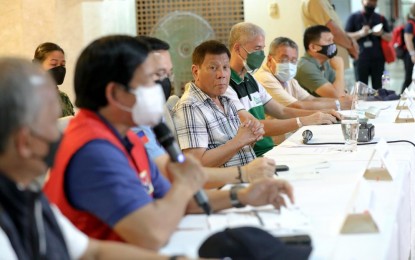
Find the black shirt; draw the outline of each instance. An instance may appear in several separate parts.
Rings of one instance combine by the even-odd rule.
[[[372,28],[376,25],[382,23],[384,32],[390,32],[389,26],[387,20],[382,16],[380,14],[374,13],[371,15],[361,11],[359,11],[354,13],[348,18],[345,29],[346,32],[356,32],[362,29],[363,25],[369,25],[370,28]],[[359,56],[359,61],[363,60],[374,62],[372,61],[385,62],[380,42],[382,37],[376,36],[370,34],[366,36],[361,38],[357,42],[359,46],[360,51]],[[367,46],[371,44],[366,43],[366,47],[365,48],[365,42],[371,42],[372,47],[367,47]]]

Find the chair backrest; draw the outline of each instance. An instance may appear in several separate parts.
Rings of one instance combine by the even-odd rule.
[[[173,95],[169,97],[165,105],[164,110],[164,117],[166,125],[169,127],[173,134],[176,140],[177,140],[177,134],[176,129],[172,116],[172,111],[177,102],[178,102],[180,98],[176,95]]]

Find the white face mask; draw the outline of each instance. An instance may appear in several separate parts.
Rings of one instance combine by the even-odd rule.
[[[123,109],[132,113],[132,119],[136,125],[143,125],[154,126],[161,122],[161,118],[162,119],[165,100],[164,95],[162,88],[159,83],[149,87],[139,86],[130,92],[136,96],[136,101],[132,108],[121,107]]]
[[[293,64],[289,62],[285,63],[278,63],[273,59],[276,65],[276,68],[274,74],[281,82],[287,82],[295,77],[297,70],[297,65]]]

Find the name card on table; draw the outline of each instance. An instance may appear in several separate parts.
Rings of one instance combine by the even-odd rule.
[[[407,110],[408,108],[407,99],[408,101],[407,95],[404,95],[403,97],[402,95],[397,105],[396,109],[399,110]]]
[[[415,103],[412,96],[409,93],[407,89],[406,89],[403,95],[403,96],[399,102],[397,108],[399,112],[395,120],[395,123],[408,123],[415,122],[414,115],[415,117]],[[402,105],[401,101],[402,102],[404,103]],[[401,112],[405,111],[404,112],[404,113]]]
[[[382,138],[378,143],[373,151],[369,161],[366,167],[366,169],[363,177],[368,180],[387,181],[392,181],[396,176],[397,172],[396,161],[393,157],[385,140]],[[380,158],[382,165],[381,167],[373,167],[369,168],[370,165],[375,154],[377,154]]]
[[[360,181],[357,186],[350,202],[348,208],[349,213],[347,214],[340,231],[341,234],[349,234],[372,233],[378,233],[379,229],[377,225],[375,220],[370,212],[373,207],[375,197],[374,196],[373,191],[366,182]]]

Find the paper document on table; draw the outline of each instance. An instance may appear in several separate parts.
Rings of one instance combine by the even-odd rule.
[[[183,230],[187,229],[188,230],[204,229],[208,229],[208,220],[206,215],[200,214],[193,214],[191,215],[186,215],[180,222],[178,226],[178,229]]]
[[[243,226],[252,226],[262,228],[266,230],[281,234],[293,234],[304,233],[304,230],[307,230],[309,226],[309,219],[298,208],[290,209],[283,208],[279,211],[270,207],[255,208],[251,207],[249,211],[239,212],[232,212],[226,211],[225,213],[213,214],[209,216],[203,215],[188,215],[183,218],[178,227],[179,230],[188,231],[200,230],[202,231],[206,230],[213,231],[222,230],[226,228],[231,228]]]
[[[325,154],[325,155],[330,154],[337,154],[342,152],[341,147],[342,149],[342,145],[309,145],[285,146],[280,145],[278,148],[280,153],[286,155],[316,155],[316,154],[320,155]],[[292,149],[294,148],[302,148],[300,149]],[[304,148],[306,149],[301,149]]]

